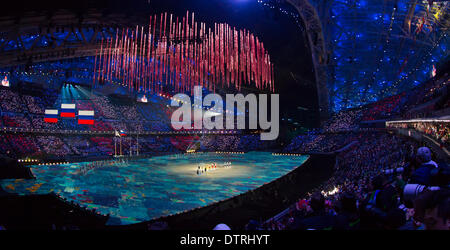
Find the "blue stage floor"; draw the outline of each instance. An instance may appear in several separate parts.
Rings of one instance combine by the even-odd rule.
[[[37,180],[5,180],[0,182],[4,190],[11,193],[26,194],[43,194],[54,192],[68,199],[90,208],[95,208],[102,213],[111,215],[108,224],[115,225],[135,223],[200,207],[229,198],[260,186],[284,175],[301,165],[307,160],[309,156],[275,156],[270,153],[260,152],[252,152],[244,154],[227,154],[205,153],[201,154],[164,156],[132,161],[124,164],[117,164],[99,167],[89,171],[85,174],[80,173],[80,167],[89,163],[80,163],[52,166],[32,166],[32,170]],[[225,162],[232,162],[232,167],[209,171],[199,177],[196,172],[199,164],[217,163],[219,166]]]

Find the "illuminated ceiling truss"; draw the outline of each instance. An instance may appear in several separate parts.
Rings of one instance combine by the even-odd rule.
[[[306,0],[287,0],[288,3],[295,7],[304,23],[309,46],[311,48],[312,60],[314,68],[317,87],[319,107],[322,120],[328,117],[330,109],[328,91],[326,83],[327,83],[327,75],[326,70],[327,56],[322,29],[322,25],[315,8]]]
[[[67,11],[60,11],[51,15],[35,13],[29,13],[19,17],[4,17],[0,19],[0,67],[12,66],[16,65],[74,58],[95,55],[96,51],[100,45],[101,39],[115,36],[117,29],[131,25],[135,25],[136,21],[117,15],[111,15],[107,16],[91,11],[81,15]]]
[[[329,51],[328,88],[333,111],[360,106],[405,91],[414,87],[430,78],[433,67],[448,59],[450,44],[448,30],[450,26],[449,1],[390,0],[377,1],[373,0],[336,0],[332,1],[318,0],[310,0],[316,9],[322,22],[326,47]]]
[[[437,67],[439,63],[449,58],[450,38],[448,34],[450,25],[450,1],[434,1],[430,8],[429,1],[414,0],[285,0],[295,8],[306,25],[308,42],[311,48],[321,112],[324,117],[331,110],[335,111],[360,106],[412,88],[430,78],[433,66]],[[102,38],[113,37],[118,28],[134,26],[147,20],[130,20],[130,17],[105,15],[90,10],[81,15],[67,11],[50,14],[31,13],[18,17],[0,17],[0,67],[89,56],[95,55]]]

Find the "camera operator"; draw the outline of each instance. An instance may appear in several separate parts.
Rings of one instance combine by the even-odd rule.
[[[450,230],[450,190],[446,189],[435,191],[427,191],[423,193],[415,199],[414,204],[415,212],[414,216],[415,220],[420,222],[424,224],[426,230]]]
[[[403,187],[402,194],[402,199],[407,207],[413,207],[413,203],[415,199],[423,193],[430,191],[435,191],[443,189],[449,190],[450,178],[450,170],[446,164],[442,163],[438,168],[431,169],[426,178],[426,181],[420,180],[420,178],[412,178],[411,182],[407,184]]]
[[[417,150],[416,158],[420,164],[420,166],[412,172],[410,183],[425,185],[430,185],[431,181],[432,171],[437,169],[438,168],[438,164],[431,159],[431,152],[429,148],[425,147],[422,147]]]
[[[400,209],[401,205],[399,201],[399,198],[396,187],[394,186],[393,181],[388,179],[385,175],[379,175],[371,180],[371,190],[366,200],[362,203],[361,210],[361,221],[360,225],[361,229],[397,229],[406,223],[406,215],[404,210]]]
[[[402,190],[401,195],[402,201],[406,206],[408,208],[414,208],[414,219],[413,223],[415,228],[420,227],[420,222],[424,224],[427,229],[436,227],[441,229],[442,226],[441,221],[437,222],[437,217],[444,218],[446,221],[448,217],[442,217],[442,212],[437,212],[439,202],[447,202],[446,205],[439,206],[441,210],[448,206],[448,196],[450,180],[450,170],[445,163],[438,164],[431,159],[431,153],[430,149],[426,147],[422,147],[417,150],[416,159],[419,164],[417,168],[412,173],[407,184],[398,186]],[[443,195],[438,195],[432,196],[431,193],[438,194],[447,194],[447,196]],[[429,218],[425,218],[427,215]]]

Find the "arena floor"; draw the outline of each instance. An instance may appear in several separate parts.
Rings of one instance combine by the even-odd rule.
[[[80,168],[90,163],[80,163],[52,166],[32,166],[32,172],[36,176],[36,180],[8,180],[0,181],[3,189],[10,193],[25,194],[45,194],[53,191],[66,198],[89,208],[95,208],[102,213],[111,215],[108,224],[113,225],[130,224],[168,215],[203,206],[229,198],[260,186],[284,175],[301,165],[309,158],[305,155],[299,156],[278,156],[265,152],[252,152],[244,154],[230,154],[210,153],[162,156],[122,163],[96,167],[84,173],[80,172]],[[197,169],[199,165],[205,166],[214,162],[220,166],[226,162],[232,162],[231,168],[218,168],[213,171],[208,171],[201,175],[197,175]]]

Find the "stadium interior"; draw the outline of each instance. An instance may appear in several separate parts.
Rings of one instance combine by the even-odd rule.
[[[450,1],[416,0],[201,0],[178,1],[158,0],[117,0],[37,1],[28,3],[17,0],[0,17],[0,230],[210,230],[450,230],[450,225],[450,83]],[[193,96],[195,86],[200,86],[202,95],[256,94],[260,97],[279,95],[279,120],[273,109],[269,112],[273,122],[280,123],[276,140],[262,140],[262,134],[271,129],[262,125],[240,128],[240,118],[249,124],[256,111],[249,106],[228,108],[228,98],[222,108],[198,104]],[[196,109],[201,111],[200,123],[233,114],[232,127],[197,128]],[[178,108],[187,102],[180,99],[181,93],[190,97],[188,109],[193,114],[181,129],[174,120]],[[261,105],[258,117],[261,124]]]

